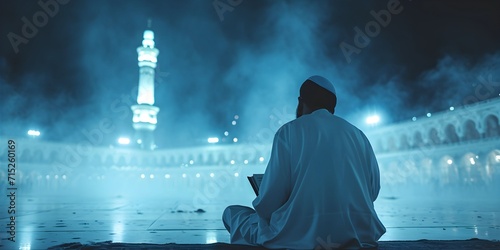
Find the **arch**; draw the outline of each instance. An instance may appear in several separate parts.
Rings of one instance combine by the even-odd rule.
[[[175,156],[174,155],[170,155],[168,163],[168,165],[177,165],[176,162]]]
[[[185,155],[179,154],[176,159],[176,165],[184,164],[187,163],[186,158],[185,160]]]
[[[495,149],[493,150],[487,154],[487,162],[490,164],[499,164],[500,166],[500,149]]]
[[[463,184],[472,185],[482,181],[481,173],[482,169],[481,163],[480,165],[479,162],[479,156],[474,153],[468,153],[464,154],[460,161],[459,173],[462,181],[463,181]]]
[[[240,159],[240,155],[233,151],[229,153],[229,157],[231,159],[229,159],[230,161],[233,160],[238,163],[243,160]]]
[[[433,159],[428,157],[423,157],[425,158],[420,158],[418,162],[420,167],[419,176],[420,184],[424,184],[427,185],[432,183],[434,178],[433,179],[435,169],[433,167]]]
[[[167,163],[167,157],[164,155],[162,155],[159,160],[159,164],[160,166],[164,166],[167,165],[168,161]]]
[[[193,164],[199,164],[202,162],[197,162],[197,160],[195,156],[192,153],[188,155],[185,163],[190,164],[188,165],[192,165],[191,162],[192,160],[193,162]]]
[[[452,156],[448,155],[444,155],[439,161],[439,181],[441,186],[445,186],[458,184],[459,180],[459,176],[458,172],[457,163],[455,159]]]
[[[486,175],[491,178],[496,179],[495,181],[500,181],[500,149],[495,149],[488,153],[486,157]]]
[[[438,132],[436,128],[431,128],[429,131],[428,136],[429,140],[429,144],[432,145],[437,145],[441,144],[441,138],[440,140]]]
[[[207,158],[205,160],[204,164],[207,165],[215,165],[214,153],[212,152],[207,152]]]
[[[228,160],[226,159],[226,155],[222,152],[220,152],[219,155],[219,157],[217,157],[217,165],[221,165],[226,164]]]
[[[499,120],[497,116],[493,115],[488,115],[485,119],[485,136],[486,138],[499,137],[500,135],[500,129]]]
[[[477,129],[476,124],[475,122],[469,119],[465,121],[464,126],[464,135],[463,140],[466,141],[471,141],[476,140],[481,138],[481,136]]]
[[[413,140],[414,142],[412,146],[412,148],[419,148],[424,146],[424,141],[422,135],[423,134],[419,131],[416,131],[413,136],[414,138]]]
[[[200,152],[198,153],[197,153],[194,159],[194,162],[198,165],[204,165],[208,164],[206,162],[206,158],[208,158],[204,155],[209,153],[204,153]]]
[[[450,144],[458,143],[460,141],[455,126],[451,124],[448,124],[445,128],[445,143]]]

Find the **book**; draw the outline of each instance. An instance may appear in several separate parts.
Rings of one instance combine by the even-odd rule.
[[[257,196],[259,195],[259,190],[264,174],[254,174],[251,176],[247,176],[248,179],[254,191]]]

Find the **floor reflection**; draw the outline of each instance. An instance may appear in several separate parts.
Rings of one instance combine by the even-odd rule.
[[[63,181],[53,185],[24,187],[18,190],[18,208],[16,219],[16,243],[11,243],[3,233],[0,249],[39,249],[70,242],[79,242],[83,243],[107,241],[138,243],[202,243],[229,242],[229,236],[221,221],[221,213],[227,205],[238,204],[250,206],[254,195],[245,177],[247,173],[242,172],[239,176],[228,175],[222,184],[206,175],[208,179],[185,180],[181,178],[171,183],[172,177],[161,180],[154,179],[120,182],[113,179],[113,175],[105,174],[106,178],[92,181],[86,180],[78,184],[64,185]],[[375,206],[380,218],[387,228],[387,232],[380,240],[457,239],[465,239],[476,238],[494,240],[500,240],[500,200],[498,194],[500,187],[496,181],[489,185],[465,186],[420,185],[410,183],[393,185],[384,184]],[[5,211],[0,211],[0,223],[6,225],[11,220]]]

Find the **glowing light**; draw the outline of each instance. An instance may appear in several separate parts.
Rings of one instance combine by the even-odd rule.
[[[60,177],[57,175],[55,175],[54,178],[57,179]]]
[[[234,117],[235,120],[239,119],[239,117],[240,116],[236,115]]]
[[[244,164],[248,164],[250,162],[248,160],[244,160]]]
[[[29,243],[24,243],[20,245],[19,250],[31,250],[31,244]]]
[[[201,176],[198,172],[196,175],[196,178],[199,178]]]
[[[36,137],[41,135],[40,131],[36,130],[28,130],[27,134],[31,136]]]
[[[500,155],[496,155],[495,158],[496,161],[500,161]]]
[[[165,174],[165,178],[168,179],[170,178],[170,175],[169,174]]]
[[[66,175],[62,175],[62,179],[66,180],[67,176],[66,178]]]
[[[50,179],[50,175],[46,175],[46,179],[49,180]]]
[[[235,164],[235,162],[236,161],[232,160],[231,159],[230,164]]]
[[[145,174],[141,174],[140,176],[142,180],[143,179],[145,178]]]
[[[210,137],[207,139],[208,143],[213,143],[211,144],[215,143],[218,143],[219,142],[219,138],[215,137]]]
[[[412,121],[416,121],[417,119],[417,117],[414,117],[413,116]]]
[[[148,61],[156,63],[157,61],[157,60],[156,56],[150,54],[140,53],[138,56],[138,61]]]
[[[217,233],[212,231],[208,231],[210,232],[207,232],[206,237],[206,244],[218,243],[216,242],[218,242],[217,237]]]
[[[224,133],[225,136],[228,136],[229,134],[228,130],[227,132],[226,130]]]
[[[472,158],[469,158],[470,163],[473,165],[476,163],[474,159],[475,158],[470,157]]]
[[[212,177],[214,177],[214,173],[210,173],[210,177],[214,178]]]
[[[235,175],[233,176],[238,177],[239,175],[239,173],[237,172],[233,174]]]
[[[125,137],[122,137],[118,138],[118,143],[122,145],[129,145],[130,143],[130,139]]]
[[[113,241],[116,242],[121,242],[123,239],[123,237],[124,225],[119,221],[123,218],[118,218],[113,225]],[[121,216],[115,216],[118,217],[123,217]]]
[[[427,117],[431,117],[433,115],[431,113],[427,113],[426,115]]]
[[[259,160],[261,162],[265,161],[264,160],[264,157],[260,157]]]
[[[150,176],[150,179],[153,179],[154,178],[154,174],[150,174],[149,178]]]
[[[239,139],[235,137],[234,139],[233,137],[233,142],[235,142],[235,144],[238,140]]]
[[[452,105],[449,109],[451,111],[453,111],[455,109]]]
[[[189,164],[193,165],[194,164],[194,160],[190,160],[189,163]]]
[[[370,125],[374,125],[380,122],[380,117],[377,115],[373,115],[368,117],[367,117],[365,121],[366,123]]]
[[[184,172],[182,175],[183,178],[186,178],[187,176]]]
[[[451,159],[448,159],[447,162],[450,166],[453,162]]]
[[[236,126],[236,121],[234,119],[231,124],[234,126],[235,124]]]

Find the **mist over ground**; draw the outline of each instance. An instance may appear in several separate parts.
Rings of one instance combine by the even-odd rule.
[[[209,136],[223,137],[224,130],[241,142],[249,141],[263,129],[269,128],[273,130],[294,117],[299,85],[310,75],[319,74],[329,78],[335,85],[338,95],[337,114],[360,126],[365,116],[373,112],[382,114],[384,123],[396,122],[476,101],[497,97],[500,92],[500,14],[500,1],[268,1],[255,0],[231,1],[88,1],[74,0],[61,2],[42,26],[29,38],[23,34],[24,20],[40,23],[45,20],[32,21],[43,8],[37,1],[5,1],[0,4],[0,120],[0,136],[23,137],[28,129],[40,129],[45,140],[76,142],[86,139],[86,134],[102,126],[110,128],[98,145],[116,144],[117,136],[133,136],[131,106],[136,102],[139,74],[136,48],[141,45],[143,31],[147,28],[147,20],[151,19],[157,47],[160,51],[156,73],[155,105],[160,108],[156,133],[158,146],[162,148],[204,144]],[[29,42],[13,45],[12,34],[23,37]],[[364,33],[367,39],[357,40],[357,29]],[[480,84],[490,86],[477,95]],[[239,116],[236,126],[231,124],[235,115]],[[382,12],[391,14],[377,21]]]

